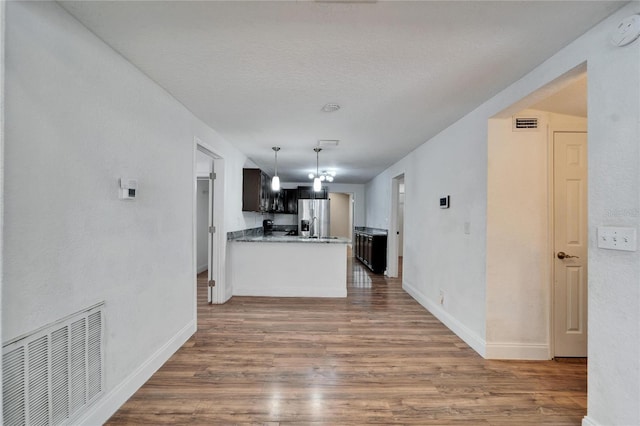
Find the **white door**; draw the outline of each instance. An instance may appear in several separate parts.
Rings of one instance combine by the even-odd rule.
[[[554,356],[559,357],[587,357],[587,192],[587,134],[583,132],[553,132],[554,156],[554,278]]]
[[[208,226],[209,231],[208,236],[208,287],[207,298],[209,305],[214,301],[215,282],[215,275],[214,236],[215,230],[214,225],[214,180],[215,174],[213,171],[213,160],[211,160],[211,169],[212,171],[209,176],[209,197],[208,204],[209,208],[208,219]]]

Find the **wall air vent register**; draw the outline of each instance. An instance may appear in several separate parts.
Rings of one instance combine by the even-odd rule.
[[[102,395],[104,386],[103,323],[103,302],[13,340],[3,346],[3,381],[2,385],[3,399],[3,425],[61,425],[70,424],[84,413],[88,407]]]
[[[539,119],[536,117],[513,117],[513,131],[537,131],[539,124]]]

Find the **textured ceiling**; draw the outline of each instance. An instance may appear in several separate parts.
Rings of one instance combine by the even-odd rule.
[[[77,2],[63,1],[62,6],[266,171],[273,172],[273,145],[280,145],[279,172],[283,181],[303,181],[315,167],[314,147],[320,139],[340,139],[339,146],[322,150],[319,167],[337,169],[339,183],[364,183],[536,66],[618,8],[625,2],[597,1],[522,1],[514,2],[454,1],[351,3],[293,1],[289,2],[87,1]],[[329,114],[320,110],[327,103],[339,103],[341,110]]]

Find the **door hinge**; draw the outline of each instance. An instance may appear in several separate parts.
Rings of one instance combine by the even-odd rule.
[[[216,231],[216,227],[214,226],[210,226],[209,228],[209,232],[211,233],[215,233]]]
[[[216,283],[215,284],[215,280],[209,280],[208,282],[208,286],[211,287],[215,287]]]
[[[210,173],[210,179],[215,180],[217,176],[216,177],[216,173]]]

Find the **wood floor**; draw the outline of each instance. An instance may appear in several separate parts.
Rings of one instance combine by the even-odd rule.
[[[389,424],[438,425],[579,425],[586,412],[586,361],[557,362],[495,361],[484,360],[403,291],[400,280],[370,274],[358,261],[350,262],[347,299],[316,299],[235,297],[225,305],[206,305],[205,278],[199,286],[198,332],[109,420],[108,424],[255,424],[278,425],[301,424],[336,425]]]

